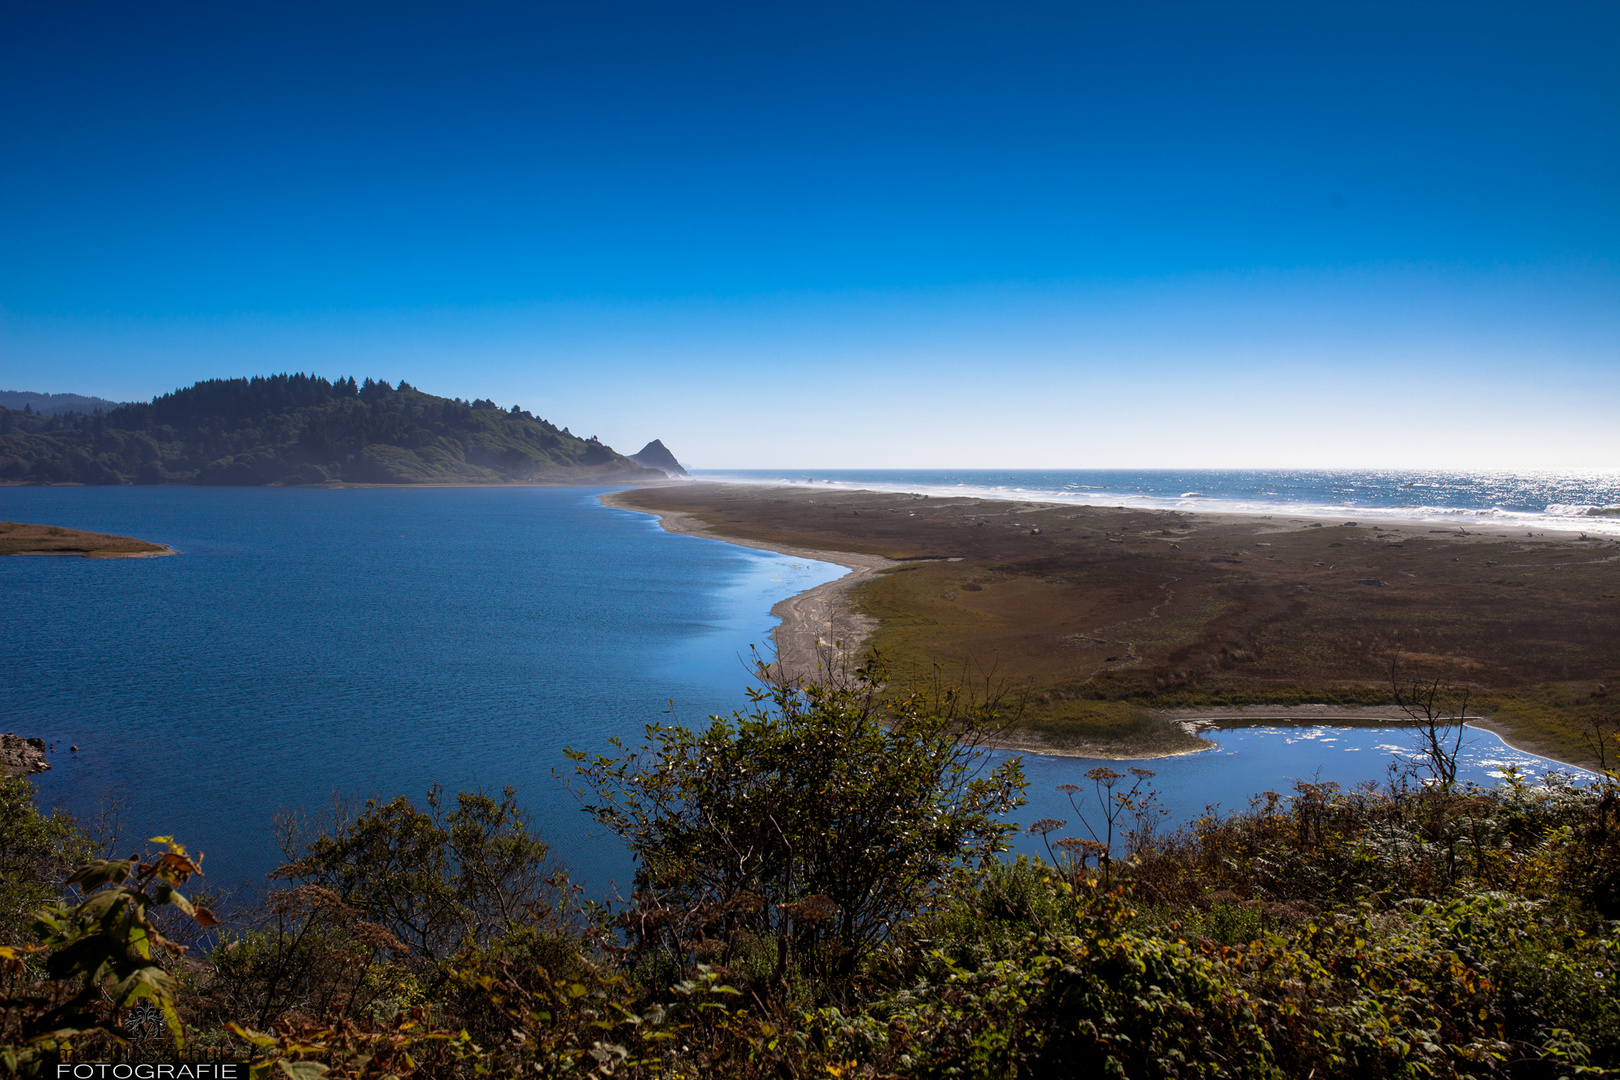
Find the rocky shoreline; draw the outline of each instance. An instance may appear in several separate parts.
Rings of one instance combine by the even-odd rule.
[[[26,738],[7,732],[0,736],[0,775],[7,777],[18,777],[36,774],[49,770],[51,766],[48,761],[45,741],[38,737]]]

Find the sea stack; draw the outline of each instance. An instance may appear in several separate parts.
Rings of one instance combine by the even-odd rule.
[[[672,478],[689,476],[687,472],[673,456],[660,440],[656,439],[647,444],[642,450],[635,454],[629,455],[630,459],[643,466],[660,470]]]

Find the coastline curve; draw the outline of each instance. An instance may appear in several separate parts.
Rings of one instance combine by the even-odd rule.
[[[878,622],[855,609],[851,601],[852,590],[877,574],[902,563],[876,555],[814,549],[735,538],[715,532],[697,515],[682,511],[645,509],[616,498],[621,492],[610,492],[597,499],[603,506],[653,516],[664,530],[673,534],[696,536],[729,544],[842,566],[850,573],[777,602],[770,610],[780,623],[771,633],[780,677],[789,681],[813,678],[836,665],[858,657]]]

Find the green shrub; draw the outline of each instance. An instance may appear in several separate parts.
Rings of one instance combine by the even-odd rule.
[[[997,718],[993,703],[970,703],[961,697],[880,693],[888,678],[874,660],[845,683],[799,687],[778,684],[752,693],[753,711],[714,718],[705,730],[653,724],[642,751],[592,756],[571,749],[582,797],[595,819],[625,839],[637,859],[635,902],[622,924],[643,955],[658,953],[681,978],[700,960],[733,964],[768,939],[778,946],[771,977],[777,996],[795,976],[809,977],[827,993],[843,993],[867,956],[910,914],[935,902],[954,869],[1004,852],[1011,828],[1000,816],[1022,802],[1023,777],[1017,760],[987,770],[982,740]]]
[[[60,898],[64,880],[94,852],[90,839],[73,819],[61,813],[42,815],[34,804],[35,786],[24,778],[0,777],[0,944],[20,944],[33,939],[29,929],[35,910]]]

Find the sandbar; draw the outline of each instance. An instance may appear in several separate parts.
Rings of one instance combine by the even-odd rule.
[[[1419,679],[1470,694],[1469,714],[1519,748],[1578,765],[1593,760],[1583,719],[1616,711],[1608,690],[1620,674],[1620,540],[1541,533],[1505,524],[1441,529],[1430,523],[1095,507],[841,490],[699,482],[631,489],[607,498],[612,505],[661,515],[664,527],[850,566],[853,574],[777,606],[779,655],[791,675],[813,672],[818,641],[881,649],[898,677],[922,680],[937,671],[992,675],[1028,692],[1028,707],[1009,739],[1042,751],[1131,758],[1197,750],[1203,744],[1175,721],[1178,711],[1267,710],[1279,721],[1307,706],[1374,716],[1393,705],[1389,665],[1396,659],[1403,682]]]
[[[148,558],[177,554],[173,548],[132,538],[47,525],[6,522],[0,522],[0,555],[77,556],[96,559],[125,558]]]

